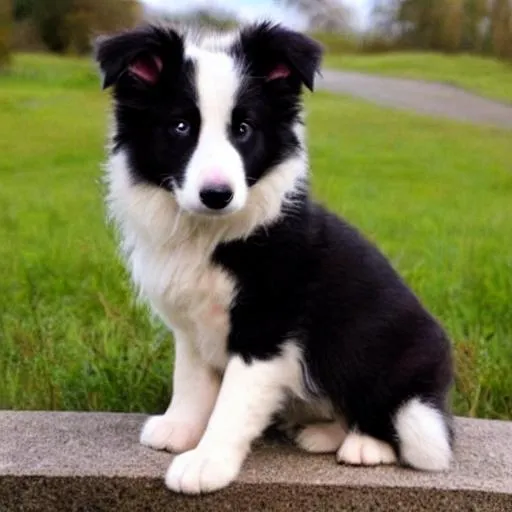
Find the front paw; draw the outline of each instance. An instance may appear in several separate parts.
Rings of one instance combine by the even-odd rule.
[[[199,448],[177,456],[172,462],[167,472],[165,479],[166,486],[173,491],[188,494],[197,494],[211,492],[218,490],[227,486],[236,478],[240,470],[244,457],[237,453],[217,452],[208,451],[204,449]]]
[[[199,442],[204,430],[202,425],[193,424],[192,422],[182,421],[175,419],[170,415],[157,415],[149,418],[143,426],[140,437],[140,443],[157,450],[167,450],[174,453],[181,453],[195,448]]]

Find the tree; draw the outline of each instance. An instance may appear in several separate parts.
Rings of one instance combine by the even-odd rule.
[[[12,5],[11,0],[0,0],[0,69],[8,65],[10,58],[11,41],[12,19]]]
[[[512,7],[509,0],[494,0],[492,3],[490,18],[491,41],[493,54],[499,57],[506,58],[504,57],[512,58]]]
[[[68,42],[68,32],[65,23],[65,18],[72,5],[72,0],[14,0],[13,10],[15,21],[21,21],[27,19],[31,20],[39,35],[44,44],[52,51],[63,52],[67,48]]]
[[[393,38],[398,45],[421,49],[447,51],[470,51],[481,52],[488,48],[497,57],[512,57],[512,0],[377,0],[374,11],[374,20],[381,33]]]
[[[461,44],[461,49],[466,50],[473,50],[480,52],[484,50],[485,38],[485,27],[488,16],[488,0],[466,0],[464,12],[465,16]]]
[[[37,30],[42,41],[53,52],[65,52],[71,50],[82,53],[90,50],[92,38],[96,33],[114,31],[133,26],[142,16],[141,8],[138,0],[14,0],[14,15],[17,20],[30,19]]]
[[[465,0],[452,0],[448,1],[438,2],[436,23],[438,27],[436,38],[433,42],[433,48],[437,46],[440,50],[450,52],[456,52],[461,48],[465,16]]]
[[[33,7],[35,3],[35,0],[13,0],[13,16],[16,21],[24,19],[31,16],[33,12]]]
[[[117,31],[126,28],[130,28],[134,26],[142,16],[140,4],[135,0],[73,0],[71,8],[65,18],[65,22],[70,35],[68,45],[70,49],[77,53],[84,53],[90,50],[92,38],[96,35],[103,33]]]

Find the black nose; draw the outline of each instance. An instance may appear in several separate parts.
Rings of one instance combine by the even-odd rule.
[[[200,191],[200,199],[204,205],[211,209],[218,210],[225,208],[231,201],[233,197],[233,192],[231,188],[227,185],[210,185]]]

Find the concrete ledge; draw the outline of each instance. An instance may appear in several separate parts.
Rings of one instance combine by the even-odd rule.
[[[224,491],[199,497],[189,497],[173,494],[164,487],[163,476],[172,456],[166,453],[155,452],[138,445],[138,435],[145,416],[128,414],[114,414],[19,412],[0,412],[0,511],[134,511],[230,510],[235,511],[289,510],[420,511],[512,511],[512,422],[457,419],[456,426],[459,438],[456,464],[451,472],[444,474],[427,474],[397,467],[385,467],[368,469],[343,467],[336,464],[333,456],[307,455],[290,446],[259,445],[248,460],[237,482]]]

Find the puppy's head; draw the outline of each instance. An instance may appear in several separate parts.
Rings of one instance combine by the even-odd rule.
[[[295,158],[304,151],[300,134],[301,92],[303,86],[313,89],[315,75],[320,65],[321,47],[305,35],[265,22],[245,27],[233,34],[220,36],[180,33],[171,28],[147,26],[99,39],[96,44],[96,55],[103,77],[103,88],[112,87],[115,107],[114,150],[127,154],[132,183],[157,187],[173,195],[180,209],[195,215],[217,216],[234,213],[245,208],[255,187],[270,174],[279,170],[286,161]]]

